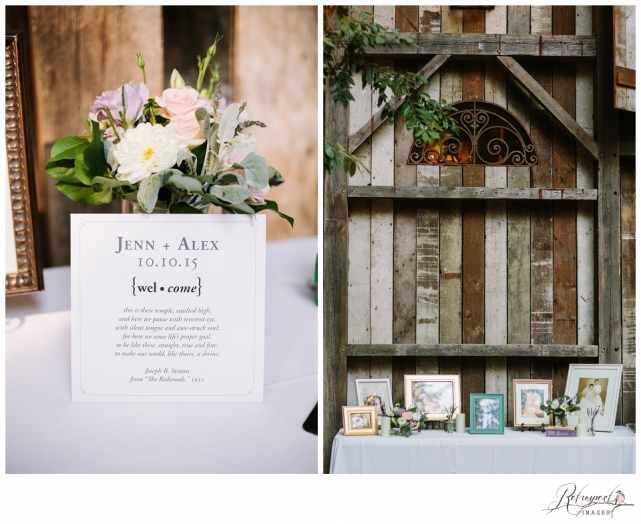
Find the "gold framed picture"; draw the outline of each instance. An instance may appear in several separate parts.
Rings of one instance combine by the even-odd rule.
[[[43,289],[42,267],[36,249],[35,219],[36,215],[35,184],[34,168],[35,162],[33,134],[34,119],[32,113],[33,104],[30,102],[29,65],[25,57],[25,37],[23,32],[8,32],[5,39],[5,62],[6,80],[5,103],[6,171],[8,175],[5,181],[6,196],[5,205],[5,295],[37,291]]]
[[[429,414],[429,420],[446,420],[448,410],[455,406],[454,414],[460,413],[461,402],[460,397],[460,380],[459,375],[404,375],[405,408],[416,407],[419,412]]]
[[[344,436],[371,435],[378,435],[377,405],[369,406],[343,406],[342,410],[343,414],[343,418]]]
[[[548,400],[552,400],[552,380],[526,379],[513,379],[513,386],[514,412],[514,426],[532,427],[551,424],[550,415],[541,410],[540,406]]]

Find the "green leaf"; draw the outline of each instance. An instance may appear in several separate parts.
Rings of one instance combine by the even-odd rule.
[[[221,118],[218,131],[218,143],[222,145],[227,143],[234,138],[239,112],[240,104],[234,103],[228,106]]]
[[[142,181],[139,186],[137,198],[138,202],[146,213],[152,213],[158,199],[158,193],[163,183],[163,173],[159,173],[150,176]]]
[[[173,89],[179,89],[186,86],[184,79],[182,77],[176,69],[174,69],[171,74],[170,81],[170,87]]]
[[[124,186],[132,187],[130,183],[111,178],[97,176],[92,179],[92,184],[99,184],[103,185],[112,189]]]
[[[84,115],[81,108],[79,108],[80,117],[85,127],[86,131],[88,135],[91,135],[92,131],[90,122]]]
[[[242,161],[233,165],[232,168],[241,168],[245,170],[246,179],[248,184],[257,190],[260,190],[268,186],[269,182],[269,174],[266,159],[254,152],[249,152]]]
[[[206,139],[210,138],[212,130],[211,129],[210,117],[209,113],[206,109],[202,108],[198,108],[195,112],[195,116],[201,127],[202,132]]]
[[[90,187],[93,183],[92,178],[84,161],[84,155],[85,154],[81,153],[76,156],[75,163],[75,172],[76,176],[81,183]]]
[[[250,206],[256,211],[254,212],[259,212],[265,210],[270,210],[276,212],[280,216],[285,219],[289,222],[292,228],[294,227],[294,219],[291,217],[279,211],[277,203],[274,201],[269,200],[265,200],[265,204],[258,206]]]
[[[51,150],[50,162],[54,162],[66,159],[75,160],[76,156],[87,148],[89,142],[87,137],[69,136],[55,142]]]
[[[241,176],[234,172],[224,174],[215,180],[214,184],[223,186],[226,185],[235,184],[242,185],[246,185],[245,179]]]
[[[74,201],[96,205],[106,204],[112,201],[114,196],[110,188],[106,188],[101,191],[97,192],[91,187],[81,185],[62,183],[58,183],[55,187],[63,193],[67,197]]]
[[[201,210],[195,208],[184,202],[176,203],[170,206],[169,211],[172,214],[204,214]]]
[[[171,185],[189,192],[198,192],[202,191],[202,184],[194,177],[185,175],[177,169],[171,169],[163,172],[165,185]]]
[[[54,162],[49,162],[45,167],[46,172],[58,181],[66,183],[72,183],[79,184],[80,182],[75,175],[75,166],[74,161],[66,159]]]
[[[91,120],[92,130],[92,140],[88,147],[86,148],[84,156],[84,161],[92,177],[104,175],[106,168],[106,162],[104,152],[104,148],[101,141],[100,136],[101,135],[98,122]]]
[[[247,186],[239,185],[218,185],[214,184],[209,189],[209,193],[220,199],[233,204],[239,204],[243,202],[251,196],[251,191]]]

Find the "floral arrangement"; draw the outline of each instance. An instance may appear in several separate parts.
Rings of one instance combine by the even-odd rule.
[[[229,103],[220,95],[218,68],[211,69],[209,65],[221,37],[217,35],[205,58],[198,57],[198,80],[195,88],[188,86],[177,70],[172,71],[170,87],[157,96],[151,95],[146,85],[145,61],[138,52],[138,65],[142,71],[143,83],[132,81],[97,97],[86,119],[81,114],[88,136],[67,136],[53,145],[46,171],[57,180],[56,187],[73,201],[104,205],[117,197],[131,201],[145,212],[202,213],[213,204],[231,213],[254,214],[263,210],[272,210],[293,224],[293,219],[279,212],[276,202],[264,199],[271,187],[285,182],[282,175],[257,153],[253,138],[243,131],[252,126],[266,127],[262,122],[249,120],[246,115],[245,104]],[[208,69],[211,74],[208,90],[201,88]]]
[[[567,414],[578,411],[580,410],[579,403],[579,393],[575,397],[571,397],[565,394],[558,398],[553,400],[548,400],[543,404],[541,404],[540,409],[549,415],[554,414],[556,422],[558,420],[561,426],[567,426]]]
[[[397,436],[399,435],[409,437],[413,430],[419,430],[427,428],[427,414],[419,412],[416,407],[404,409],[400,407],[400,404],[396,404],[389,413],[384,411],[383,416],[391,417],[390,426],[393,433]]]

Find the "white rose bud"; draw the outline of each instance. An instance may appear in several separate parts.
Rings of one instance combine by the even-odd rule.
[[[421,416],[419,412],[414,412],[412,418],[415,421],[420,421]]]

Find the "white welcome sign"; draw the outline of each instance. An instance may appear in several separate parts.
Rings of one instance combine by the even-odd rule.
[[[88,214],[71,216],[72,364],[72,400],[78,402],[263,402],[265,288],[265,217],[261,215],[115,215]]]

